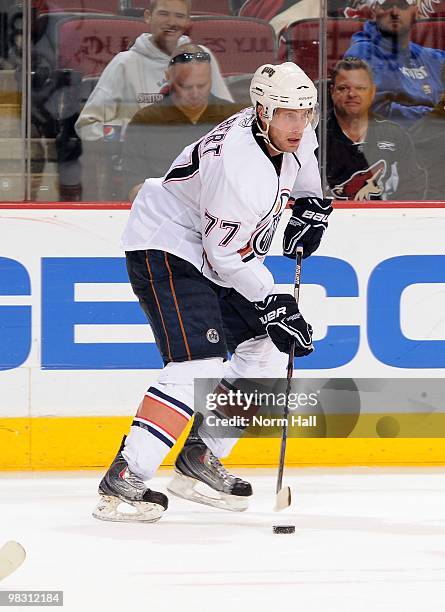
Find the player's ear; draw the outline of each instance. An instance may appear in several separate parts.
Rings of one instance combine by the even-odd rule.
[[[143,18],[144,21],[149,24],[151,20],[151,12],[149,9],[145,9],[144,11]]]

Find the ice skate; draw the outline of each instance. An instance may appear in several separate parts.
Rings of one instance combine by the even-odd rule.
[[[142,479],[130,471],[127,463],[122,454],[125,438],[119,451],[99,485],[100,500],[93,513],[94,517],[101,520],[123,522],[157,522],[168,507],[168,498],[162,493],[150,490],[145,484]]]
[[[223,509],[234,511],[245,511],[248,507],[249,498],[252,494],[252,487],[249,483],[229,473],[219,460],[207,447],[197,432],[199,425],[195,423],[186,442],[175,463],[175,475],[167,487],[168,491],[175,495],[189,500]]]

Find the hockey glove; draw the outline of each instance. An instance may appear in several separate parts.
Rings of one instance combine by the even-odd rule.
[[[255,307],[259,314],[259,318],[261,322],[265,327],[270,338],[280,352],[288,353],[292,341],[295,340],[295,356],[303,356],[307,355],[313,351],[312,338],[312,327],[304,319],[300,313],[294,297],[287,294],[277,294],[268,296],[264,301],[255,303]]]
[[[296,200],[293,206],[293,213],[284,232],[283,245],[283,254],[290,258],[295,259],[297,244],[301,244],[304,250],[303,259],[312,254],[319,246],[323,235],[328,225],[328,217],[331,213],[333,209],[331,204],[332,200],[312,197],[310,198],[300,198]]]

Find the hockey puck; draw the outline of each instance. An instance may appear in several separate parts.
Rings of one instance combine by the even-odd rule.
[[[273,533],[278,534],[290,534],[295,533],[295,526],[293,525],[288,525],[284,526],[273,526]]]

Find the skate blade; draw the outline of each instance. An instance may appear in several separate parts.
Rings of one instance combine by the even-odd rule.
[[[237,512],[241,512],[247,510],[249,503],[248,497],[230,495],[222,492],[216,491],[204,483],[193,478],[177,473],[175,473],[173,478],[167,486],[167,490],[171,493],[181,498],[217,508]],[[208,496],[195,489],[198,485],[210,491],[213,495],[217,494],[219,497],[214,497]]]
[[[159,521],[165,509],[158,504],[147,502],[130,502],[122,500],[118,497],[101,495],[99,502],[92,514],[94,518],[105,521],[120,522],[139,522],[150,523]],[[131,506],[134,510],[131,512],[124,512],[119,506]]]

